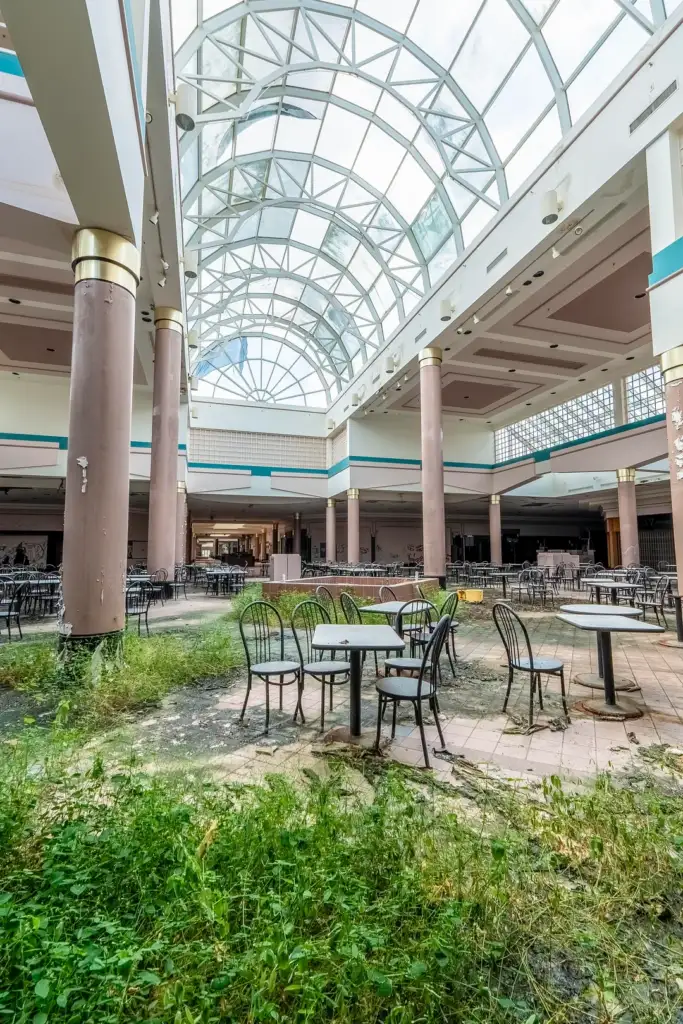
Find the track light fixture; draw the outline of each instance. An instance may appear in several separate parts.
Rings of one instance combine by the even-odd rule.
[[[184,254],[184,274],[187,279],[192,280],[196,279],[198,275],[198,255],[197,250],[186,250]]]
[[[153,214],[149,217],[149,221],[152,225],[156,226],[159,221],[159,211],[155,210]]]
[[[440,318],[442,322],[448,322],[453,318],[454,312],[452,304],[450,299],[445,299],[440,301]]]
[[[542,196],[541,207],[542,223],[547,226],[556,223],[562,210],[565,206],[559,198],[556,190],[550,190]]]
[[[196,101],[196,93],[194,89],[186,83],[181,83],[178,87],[176,93],[169,95],[169,102],[174,103],[176,108],[175,121],[177,126],[183,131],[192,131],[195,127]]]

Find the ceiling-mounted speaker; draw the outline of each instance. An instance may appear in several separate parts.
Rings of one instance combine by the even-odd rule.
[[[559,198],[556,190],[550,190],[543,195],[541,202],[541,211],[542,223],[547,226],[556,223],[563,208],[563,204]]]
[[[440,301],[440,318],[442,322],[449,322],[453,317],[453,308],[450,299],[445,299]]]
[[[184,274],[187,279],[194,280],[198,277],[198,254],[197,250],[186,250],[184,254]]]

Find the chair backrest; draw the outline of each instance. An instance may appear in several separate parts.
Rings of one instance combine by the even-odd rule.
[[[239,628],[246,655],[248,668],[253,664],[277,660],[284,660],[284,628],[280,614],[274,606],[264,601],[255,601],[248,605],[240,615]]]
[[[330,617],[330,621],[334,621],[335,625],[338,621],[337,616],[337,612],[332,593],[325,585],[317,585],[315,592],[315,597],[325,608],[327,610]]]
[[[166,582],[168,579],[168,571],[164,568],[162,568],[157,570],[150,575],[150,581],[154,583]]]
[[[296,643],[300,661],[302,666],[306,663],[321,659],[325,652],[312,650],[312,643],[315,630],[319,624],[330,624],[330,617],[324,606],[318,600],[305,600],[297,605],[292,612],[291,625]]]
[[[451,618],[445,614],[439,621],[434,630],[424,652],[418,680],[417,694],[419,699],[421,698],[422,690],[426,675],[429,675],[428,681],[432,689],[436,690],[440,679],[439,664],[441,654],[450,628]]]
[[[658,578],[655,586],[653,598],[660,606],[663,606],[665,600],[670,589],[670,581],[668,577],[663,576]]]
[[[394,590],[390,587],[386,585],[382,585],[379,590],[379,602],[394,601],[398,600]]]
[[[358,606],[350,594],[343,592],[340,597],[340,604],[347,624],[362,624],[362,617],[360,612]]]
[[[189,574],[187,567],[180,565],[175,566],[174,575],[175,582],[187,583]]]
[[[456,613],[459,602],[459,596],[457,591],[453,591],[448,596],[444,602],[441,609],[441,616],[447,616],[452,619]]]
[[[533,655],[527,630],[521,617],[505,602],[495,602],[493,609],[493,619],[500,635],[506,652],[509,667],[519,667],[523,658],[528,658],[530,667],[533,672]]]
[[[137,583],[129,586],[126,590],[126,614],[131,615],[145,614],[148,610],[150,606],[152,598],[152,589],[148,584],[142,583]]]
[[[395,628],[397,627],[399,618],[402,619],[403,626],[410,625],[411,629],[417,628],[418,631],[427,632],[432,624],[438,619],[438,611],[433,603],[426,601],[417,601],[414,599],[403,604],[397,615],[395,622]]]

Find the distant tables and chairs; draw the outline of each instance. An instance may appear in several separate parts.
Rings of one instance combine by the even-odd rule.
[[[600,604],[603,591],[611,593],[611,602],[614,606],[618,604],[618,598],[620,593],[628,593],[634,598],[635,592],[639,589],[637,584],[629,583],[624,580],[616,580],[612,578],[602,577],[595,577],[584,579],[586,587],[594,592],[596,602]]]

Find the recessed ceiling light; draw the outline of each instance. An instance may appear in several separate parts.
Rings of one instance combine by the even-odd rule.
[[[56,349],[49,347],[47,348],[47,352],[54,353]]]
[[[648,292],[644,292],[640,293],[637,293],[635,296],[636,299],[642,299],[646,297],[647,293]]]
[[[464,418],[459,418],[459,422],[463,422],[464,420]]]
[[[17,304],[17,305],[21,304],[21,300],[20,300],[16,298],[9,298],[9,302],[13,304]]]
[[[470,396],[466,395],[464,396],[464,400],[468,400]]]
[[[632,361],[634,358],[634,356],[628,356],[630,357],[626,357],[626,361]]]
[[[602,368],[601,372],[608,372],[608,368]]]
[[[444,346],[444,351],[449,351],[451,350],[450,346],[446,346],[445,348]]]
[[[537,270],[533,275],[533,277],[538,279],[539,278],[543,277],[545,272],[542,270]]]
[[[586,378],[579,378],[578,381],[581,382],[585,382],[586,380]]]
[[[524,287],[525,286],[529,286],[533,283],[531,279],[529,279],[523,282]]]
[[[486,421],[487,424],[491,424],[493,422],[491,421]]]
[[[19,377],[21,375],[18,372],[14,371],[12,371],[12,375]]]
[[[511,368],[507,371],[510,373],[512,373],[516,372],[516,370],[515,368]]]
[[[465,336],[466,335],[471,335],[472,333],[471,329],[468,329],[464,331]]]
[[[556,343],[552,344],[549,345],[550,349],[555,349],[559,347],[560,346]]]
[[[552,395],[556,395],[556,391],[553,391],[549,393]]]
[[[527,406],[531,406],[532,403],[531,402],[527,402],[526,405]]]

